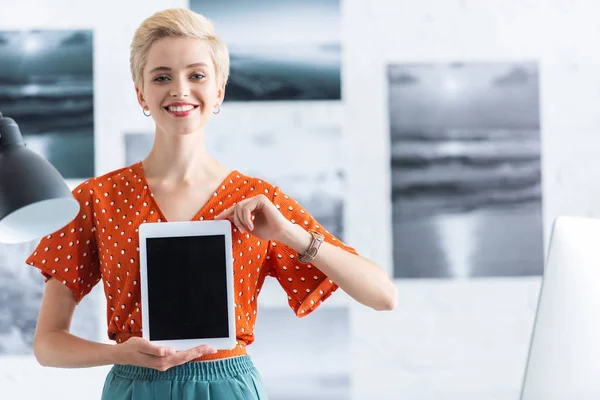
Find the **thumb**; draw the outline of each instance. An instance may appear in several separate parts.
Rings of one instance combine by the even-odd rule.
[[[175,349],[163,346],[157,346],[153,344],[147,340],[140,340],[137,344],[137,350],[141,353],[156,356],[166,356],[170,355],[175,354]]]

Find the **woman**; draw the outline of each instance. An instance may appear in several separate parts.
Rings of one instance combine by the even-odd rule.
[[[212,116],[219,113],[229,73],[229,56],[226,46],[214,33],[212,24],[204,17],[185,9],[171,9],[155,14],[144,21],[133,38],[130,61],[138,101],[145,116],[155,119],[155,141],[149,154],[143,161],[82,183],[73,192],[81,207],[79,215],[67,226],[42,240],[27,262],[41,270],[47,280],[34,341],[34,352],[41,365],[68,368],[114,365],[105,382],[103,399],[158,398],[267,399],[260,377],[246,353],[246,345],[252,344],[258,294],[267,275],[276,278],[288,294],[289,304],[299,317],[309,314],[339,286],[358,302],[378,310],[392,310],[396,304],[396,288],[380,267],[361,257],[322,228],[301,206],[275,186],[221,165],[208,154],[204,142],[205,127]],[[236,333],[238,345],[234,349],[217,351],[206,346],[179,352],[153,344],[141,337],[138,244],[137,226],[145,222],[199,221],[207,219],[227,219],[232,222],[235,260],[236,288]],[[108,335],[115,345],[95,343],[70,335],[69,328],[75,306],[102,279],[107,302]]]

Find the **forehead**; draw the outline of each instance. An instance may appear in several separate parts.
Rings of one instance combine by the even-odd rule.
[[[149,50],[146,65],[144,70],[149,71],[156,67],[162,66],[172,68],[183,68],[188,65],[202,62],[208,65],[213,65],[212,58],[210,54],[210,48],[208,44],[205,40],[194,38],[163,38],[154,43]]]

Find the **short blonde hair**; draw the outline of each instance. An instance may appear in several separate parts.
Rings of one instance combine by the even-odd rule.
[[[132,77],[136,87],[141,88],[143,81],[143,70],[147,62],[148,51],[155,42],[163,38],[171,37],[196,38],[208,41],[213,62],[216,70],[218,82],[227,83],[229,75],[230,63],[228,50],[226,44],[216,35],[213,24],[208,18],[187,9],[177,8],[160,11],[145,19],[136,31],[131,44],[130,53],[130,66]]]

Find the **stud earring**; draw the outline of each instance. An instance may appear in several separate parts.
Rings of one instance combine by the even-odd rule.
[[[150,117],[151,115],[150,110],[147,108],[143,108],[143,113],[146,117]],[[148,113],[145,112],[147,111]]]

